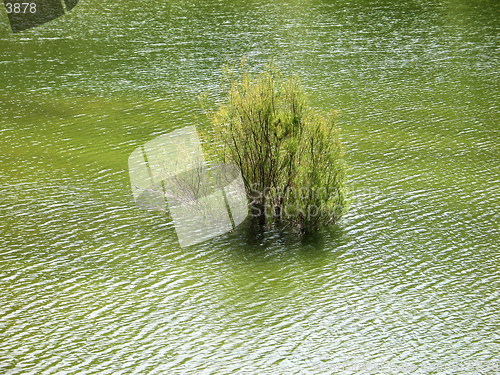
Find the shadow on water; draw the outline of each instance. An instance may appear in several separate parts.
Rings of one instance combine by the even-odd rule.
[[[230,252],[231,256],[241,260],[261,262],[261,261],[288,260],[310,261],[326,257],[336,257],[342,253],[349,240],[341,225],[336,224],[322,229],[318,232],[305,235],[300,235],[290,227],[282,228],[277,226],[265,227],[247,219],[234,231],[210,241],[212,246],[219,250],[225,249]]]

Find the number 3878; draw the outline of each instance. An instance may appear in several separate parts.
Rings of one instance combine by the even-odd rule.
[[[8,2],[10,3],[5,3],[7,13],[13,13],[17,14],[22,13],[36,13],[36,3],[32,2],[12,3]]]

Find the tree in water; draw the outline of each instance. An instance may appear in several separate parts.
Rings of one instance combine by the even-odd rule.
[[[234,163],[240,168],[250,203],[251,214],[263,224],[272,222],[292,225],[302,233],[312,232],[325,225],[337,222],[346,211],[345,182],[346,168],[343,145],[340,138],[340,131],[336,124],[336,113],[325,114],[311,107],[296,75],[287,77],[273,64],[268,64],[259,74],[251,74],[245,66],[236,72],[226,68],[227,97],[210,116],[213,127],[206,135],[208,152],[220,162]]]

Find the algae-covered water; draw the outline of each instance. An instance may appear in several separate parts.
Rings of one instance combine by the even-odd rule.
[[[499,35],[500,3],[494,0],[336,1],[110,1],[82,0],[70,13],[42,26],[13,35],[3,9],[0,13],[0,368],[1,374],[499,374],[499,166]],[[243,55],[256,70],[272,58],[286,71],[299,74],[314,106],[324,110],[338,109],[350,168],[351,210],[342,222],[312,238],[302,239],[276,231],[254,232],[245,223],[234,231],[190,247],[180,248],[173,224],[165,215],[139,210],[133,203],[126,160],[134,149],[157,136],[185,126],[206,123],[196,96],[206,93],[213,102],[222,98],[219,84],[222,64],[238,62]]]

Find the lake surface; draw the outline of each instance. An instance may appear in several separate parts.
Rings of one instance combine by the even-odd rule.
[[[336,1],[176,1],[155,2],[82,0],[70,13],[48,24],[17,34],[11,33],[4,10],[0,16],[0,368],[1,374],[499,374],[499,204],[500,200],[499,95],[500,2],[494,0]],[[143,211],[133,204],[126,161],[132,150],[157,136],[185,126],[207,124],[196,97],[205,92],[213,102],[223,98],[219,83],[223,63],[237,63],[243,55],[256,70],[272,57],[284,70],[300,74],[313,105],[325,110],[338,109],[348,151],[351,209],[342,222],[312,238],[304,239],[276,232],[255,233],[245,223],[233,232],[184,249],[179,246],[172,222],[164,215]]]

